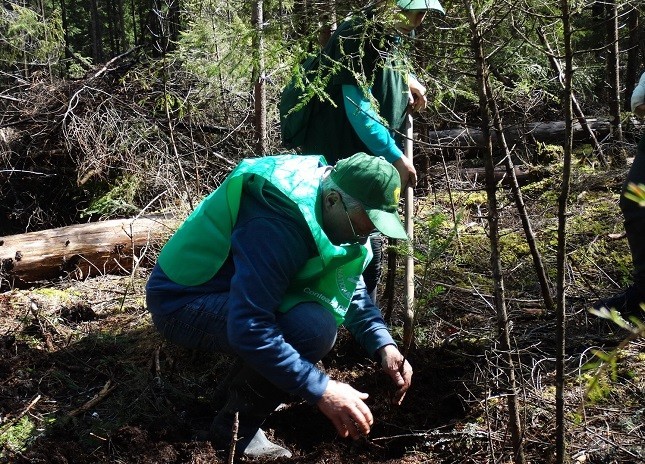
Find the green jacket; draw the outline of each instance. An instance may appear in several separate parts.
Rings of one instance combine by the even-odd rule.
[[[364,90],[370,89],[375,101],[377,111],[390,134],[400,146],[401,138],[399,134],[403,131],[408,100],[408,71],[398,46],[401,39],[397,36],[388,35],[374,17],[373,12],[369,11],[342,23],[331,38],[322,53],[320,63],[322,74],[332,74],[325,91],[331,101],[313,98],[310,121],[302,148],[304,153],[323,153],[332,165],[339,159],[348,157],[358,152],[366,152],[372,154],[355,132],[348,120],[342,94],[342,86],[346,84],[355,85]]]

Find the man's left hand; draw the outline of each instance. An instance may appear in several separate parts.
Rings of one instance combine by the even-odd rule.
[[[427,104],[426,89],[414,76],[410,74],[408,80],[409,89],[410,93],[410,98],[409,105],[412,110],[417,112],[422,110],[426,108]]]
[[[399,351],[395,345],[387,345],[378,350],[381,357],[381,364],[383,369],[392,379],[398,388],[393,399],[393,403],[397,405],[401,404],[405,395],[411,384],[411,380],[413,373],[412,367]]]

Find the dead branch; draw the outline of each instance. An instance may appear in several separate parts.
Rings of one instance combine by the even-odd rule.
[[[550,174],[547,171],[539,168],[534,168],[527,165],[520,165],[518,166],[513,166],[513,174],[519,185],[525,185],[540,180]],[[473,183],[483,183],[485,176],[485,168],[479,167],[460,168],[459,172],[463,177]],[[494,177],[496,182],[505,185],[512,183],[512,178],[506,166],[496,166],[494,169]],[[436,178],[444,177],[448,181],[450,180],[447,165],[443,162],[441,166],[436,166],[429,169],[428,173],[431,177]],[[452,198],[452,187],[448,190],[454,222],[456,217],[454,202]],[[446,185],[450,185],[449,181]]]
[[[239,426],[239,412],[236,410],[232,427],[232,435],[229,449],[228,464],[233,464],[235,455],[236,445],[238,440]]]
[[[607,164],[602,148],[597,139],[594,132],[590,127],[584,114],[573,92],[571,96],[573,109],[579,122],[590,138],[601,162],[606,168]],[[540,26],[537,30],[539,38],[546,50],[548,59],[555,72],[557,73],[560,84],[564,87],[564,79],[561,65],[553,51],[544,33],[543,29]]]
[[[160,360],[161,344],[155,350],[153,357],[154,377],[155,386],[158,388],[163,388],[163,383],[161,375],[161,367]]]
[[[106,62],[104,66],[90,78],[90,80],[95,79],[99,77],[103,74],[109,70],[110,66],[126,57],[131,54],[135,51],[141,47],[138,45],[134,47],[119,55],[114,57],[107,62]]]
[[[108,380],[99,393],[98,393],[92,398],[84,404],[78,408],[70,412],[67,416],[73,417],[78,415],[84,412],[93,407],[105,399],[116,387],[116,385],[112,386],[111,384],[111,380]]]
[[[541,254],[538,249],[532,226],[523,197],[519,182],[511,156],[511,151],[506,142],[503,132],[503,124],[496,101],[494,100],[492,91],[489,80],[485,79],[483,83],[487,94],[495,126],[500,135],[499,142],[504,154],[504,162],[510,183],[517,210],[519,214],[525,235],[526,240],[529,246],[533,261],[534,268],[538,277],[542,294],[547,311],[551,312],[554,308],[554,304],[546,272]]]

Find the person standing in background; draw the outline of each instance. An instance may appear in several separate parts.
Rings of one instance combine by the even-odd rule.
[[[405,120],[408,111],[419,111],[427,107],[426,89],[409,70],[408,62],[400,47],[402,36],[411,34],[424,20],[429,12],[444,15],[445,11],[438,0],[383,0],[360,11],[340,25],[324,48],[320,57],[321,75],[330,76],[325,89],[325,99],[314,98],[301,149],[303,154],[322,154],[332,164],[357,152],[383,157],[395,167],[400,174],[402,187],[416,185],[417,173],[411,160],[404,156],[402,149]],[[374,257],[364,274],[367,290],[376,303],[376,286],[380,279],[383,241],[379,234],[369,238]]]
[[[635,202],[625,197],[625,193],[629,184],[645,184],[645,137],[641,137],[634,160],[622,188],[619,204],[624,218],[624,225],[633,263],[633,283],[627,287],[624,291],[605,300],[600,301],[594,305],[596,309],[605,308],[609,309],[614,308],[624,316],[643,314],[640,308],[641,303],[645,303],[645,209]],[[631,110],[637,117],[645,118],[645,73],[643,73],[631,97]]]

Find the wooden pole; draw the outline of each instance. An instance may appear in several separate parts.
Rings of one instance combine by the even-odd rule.
[[[409,238],[406,257],[405,276],[406,294],[403,339],[404,356],[407,356],[414,337],[413,327],[414,319],[414,267],[413,244],[414,234],[413,225],[414,196],[413,187],[409,182],[405,187],[405,204],[404,219],[406,232]],[[412,114],[408,113],[406,117],[404,154],[412,164],[413,158],[413,125]]]

